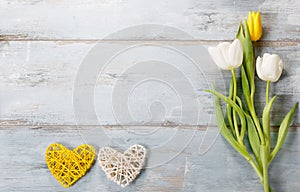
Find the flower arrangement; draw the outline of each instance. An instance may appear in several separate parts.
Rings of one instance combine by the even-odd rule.
[[[271,82],[275,82],[279,80],[283,69],[283,62],[278,55],[265,53],[262,57],[257,57],[255,66],[254,48],[252,42],[258,41],[262,35],[262,28],[260,12],[249,12],[248,19],[244,21],[244,24],[240,23],[236,38],[231,44],[227,42],[221,43],[215,47],[209,47],[208,50],[213,60],[217,66],[224,70],[231,70],[232,78],[228,97],[214,90],[207,90],[215,96],[215,109],[217,124],[221,134],[234,149],[247,160],[248,163],[252,166],[259,178],[263,186],[265,192],[271,192],[272,190],[269,184],[268,171],[269,166],[280,149],[284,142],[295,111],[298,106],[298,101],[286,115],[280,125],[276,144],[271,143],[270,134],[270,112],[273,104],[278,96],[275,96],[270,99],[269,95]],[[254,103],[255,101],[255,68],[259,78],[266,82],[266,100],[261,120],[257,114]],[[242,94],[237,95],[237,83],[235,69],[240,67]],[[223,100],[227,105],[225,119],[219,100]],[[251,148],[246,148],[245,141],[246,136],[247,137]]]

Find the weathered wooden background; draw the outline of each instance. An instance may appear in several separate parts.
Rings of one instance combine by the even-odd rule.
[[[260,183],[251,167],[219,136],[213,120],[213,107],[211,97],[203,91],[213,82],[219,82],[228,85],[229,73],[219,71],[210,61],[203,60],[203,48],[234,38],[239,22],[246,17],[248,11],[261,10],[264,32],[262,40],[255,44],[257,55],[267,52],[278,53],[285,62],[284,74],[279,82],[272,85],[272,93],[281,95],[274,107],[272,120],[275,128],[292,105],[300,99],[300,2],[296,0],[237,1],[161,0],[99,0],[76,1],[0,0],[0,144],[1,148],[0,165],[0,191],[123,191],[121,188],[107,179],[96,162],[88,174],[68,190],[64,189],[52,176],[46,166],[44,152],[48,145],[55,142],[60,142],[71,148],[86,142],[96,147],[111,146],[123,151],[133,143],[143,144],[148,148],[149,156],[146,168],[134,183],[124,191],[220,191],[224,192],[241,191],[262,191]],[[277,192],[300,191],[298,179],[300,175],[300,115],[298,109],[285,144],[270,169],[271,184]],[[103,55],[110,54],[116,49],[128,46],[141,45],[139,49],[119,55],[94,83],[94,92],[91,96],[79,87],[79,97],[74,97],[77,75],[82,72],[82,63],[97,43],[102,47]],[[154,62],[148,64],[153,72],[157,72],[163,80],[179,84],[179,91],[185,91],[187,85],[194,85],[194,90],[175,95],[168,82],[146,82],[140,86],[133,86],[148,73],[136,70],[122,75],[123,70],[134,64],[152,60],[170,63],[182,73],[182,78]],[[125,87],[130,84],[135,89],[126,103],[117,104],[124,98],[114,95],[116,82]],[[182,51],[200,65],[200,72],[191,61],[178,56],[178,52],[167,52],[164,46]],[[95,114],[85,107],[85,102],[95,105]],[[258,100],[257,105],[263,104],[263,92],[257,95]],[[180,101],[184,101],[182,111],[171,107],[179,106]],[[258,82],[258,91],[263,91],[265,84]],[[128,107],[133,118],[127,118],[125,111]],[[195,122],[195,113],[200,111],[199,119]],[[192,101],[200,101],[196,108]],[[183,35],[180,30],[190,35]],[[76,98],[83,102],[78,104]],[[91,87],[88,81],[86,87]]]

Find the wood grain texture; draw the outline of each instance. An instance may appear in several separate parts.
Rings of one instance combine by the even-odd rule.
[[[249,10],[261,10],[264,28],[264,40],[299,41],[299,16],[299,1],[295,0],[288,1],[282,0],[273,1],[269,0],[265,1],[239,1],[227,0],[220,2],[215,1],[181,0],[174,1],[170,0],[154,0],[150,3],[146,0],[135,0],[131,1],[123,0],[115,0],[109,1],[105,0],[97,1],[93,0],[87,1],[82,0],[74,2],[69,0],[63,1],[37,1],[33,0],[25,1],[15,1],[5,0],[0,3],[1,10],[0,17],[6,19],[1,19],[0,24],[1,28],[0,31],[5,39],[85,39],[102,39],[115,32],[124,28],[146,24],[160,24],[177,28],[191,34],[195,39],[208,40],[215,40],[232,39],[237,30],[238,23],[246,17]],[[144,31],[142,36],[135,33],[128,34],[124,36],[114,36],[113,39],[153,39],[157,40],[168,39],[169,32],[167,28],[157,33],[151,33],[151,31]]]
[[[1,149],[5,149],[0,158],[1,162],[0,167],[0,191],[106,191],[209,191],[235,192],[242,191],[262,191],[261,185],[253,170],[220,136],[215,141],[206,154],[200,155],[198,150],[205,133],[203,130],[197,130],[196,132],[182,128],[178,129],[178,134],[183,136],[190,135],[194,135],[192,140],[186,148],[180,153],[178,146],[186,144],[184,140],[178,140],[171,145],[162,143],[160,138],[164,138],[167,133],[175,130],[166,128],[160,130],[156,139],[152,139],[150,135],[141,138],[137,136],[130,138],[123,134],[116,134],[120,128],[116,127],[39,127],[33,126],[29,127],[6,127],[2,126],[0,129],[0,139]],[[110,146],[122,151],[134,143],[139,143],[147,146],[148,156],[148,162],[145,169],[133,184],[124,189],[107,179],[97,161],[88,173],[69,189],[64,189],[55,179],[47,168],[45,161],[45,150],[49,144],[54,142],[60,142],[71,148],[86,142],[94,146],[98,152],[99,147]],[[300,144],[299,130],[289,133],[287,140],[270,169],[271,180],[270,181],[275,190],[283,192],[295,191],[299,191],[300,187],[298,183],[300,152],[299,150]],[[161,160],[165,158],[171,160],[159,166],[154,166],[149,169],[150,165],[158,165],[156,160]],[[146,131],[138,127],[132,127],[132,130],[137,132]],[[176,157],[173,156],[178,153]]]
[[[96,51],[99,55],[95,60],[100,63],[106,63],[110,58],[105,58],[101,55],[110,54],[115,54],[115,49],[119,47],[123,49],[139,44],[138,48],[125,51],[116,57],[104,68],[100,65],[96,67],[98,78],[94,84],[92,80],[88,80],[83,85],[81,100],[85,103],[81,106],[79,116],[84,116],[84,121],[77,121],[74,115],[74,103],[78,102],[77,97],[74,93],[74,85],[80,72],[91,69],[91,65],[84,68],[82,62],[88,56],[89,52],[95,45],[94,43],[80,42],[63,42],[59,41],[35,42],[13,41],[1,45],[0,66],[0,72],[1,124],[26,124],[32,125],[53,124],[60,125],[83,124],[87,125],[146,124],[160,124],[166,122],[170,122],[174,124],[199,125],[206,125],[211,122],[210,118],[213,113],[213,101],[211,95],[203,91],[211,88],[212,83],[220,84],[220,91],[225,93],[224,86],[229,85],[230,73],[226,71],[221,72],[211,60],[206,50],[207,45],[203,44],[167,42],[152,44],[144,44],[140,42],[111,42],[98,43],[103,47]],[[257,48],[257,54],[262,55],[265,51],[279,54],[285,62],[285,68],[284,73],[279,82],[271,85],[271,94],[278,94],[279,98],[274,107],[272,121],[275,125],[279,125],[284,116],[300,97],[300,86],[296,82],[300,81],[299,50],[299,45]],[[264,105],[264,94],[265,84],[257,79],[257,104],[260,114]],[[89,100],[93,100],[98,120],[93,119],[93,113],[85,108]],[[115,94],[119,92],[124,93],[124,88],[133,91],[128,95],[123,95],[128,99],[120,107],[121,99]],[[142,69],[138,68],[147,60],[153,60],[157,61],[150,70],[145,67],[151,64],[146,62]],[[300,124],[300,115],[296,113],[294,124]],[[130,110],[130,117],[124,117],[123,112]],[[95,98],[90,98],[86,90],[89,86],[92,92],[89,94]],[[198,121],[190,114],[198,114]],[[198,102],[197,108],[193,107],[193,101]],[[143,83],[137,86],[143,80],[149,80]],[[185,87],[192,85],[191,90]],[[169,48],[161,47],[161,43]],[[179,72],[170,72],[175,70]],[[157,75],[160,71],[161,75]]]

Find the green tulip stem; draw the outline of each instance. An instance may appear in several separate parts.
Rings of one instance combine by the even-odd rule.
[[[270,80],[267,81],[266,90],[266,104],[270,103],[269,102],[269,98],[270,84]]]
[[[231,70],[232,74],[233,88],[233,101],[235,104],[236,100],[237,90],[237,85],[235,71],[233,67]],[[233,108],[233,115],[234,127],[236,135],[237,138],[240,143],[243,143],[240,139],[238,125],[236,116],[236,112]]]
[[[263,183],[263,175],[261,171],[258,167],[254,160],[252,158],[248,161],[251,166],[252,166],[256,173],[262,183]]]
[[[252,166],[260,180],[264,188],[264,191],[267,192],[272,192],[272,189],[269,184],[268,177],[268,171],[266,170],[261,170],[252,158],[248,159],[249,164]],[[267,169],[269,168],[267,167],[266,167]],[[264,173],[266,174],[263,174]]]
[[[270,187],[269,189],[270,185],[269,187],[268,172],[268,167],[267,166],[263,166],[263,182],[264,192],[269,192],[270,190],[269,191]]]
[[[254,101],[252,100],[250,104],[251,105],[248,105],[251,116],[258,132],[261,144],[265,144],[265,139],[264,135],[262,131],[261,125],[259,119],[256,114],[256,112],[254,106]]]
[[[268,163],[269,159],[270,151],[268,146],[266,145],[261,145],[260,148],[260,155],[262,163],[263,180],[263,182],[264,192],[269,192],[269,184],[268,171],[269,161]]]

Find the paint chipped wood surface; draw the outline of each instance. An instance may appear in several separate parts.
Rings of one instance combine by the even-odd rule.
[[[12,41],[8,43],[3,43],[0,49],[1,53],[0,62],[0,85],[3,91],[0,92],[1,100],[1,124],[44,125],[42,124],[69,125],[76,124],[74,113],[73,99],[76,76],[88,52],[97,43],[81,42],[45,41]],[[133,85],[139,81],[140,75],[137,71],[129,75],[124,75],[122,70],[134,62],[139,63],[148,58],[169,62],[185,74],[183,75],[173,74],[167,69],[160,69],[168,78],[168,83],[179,84],[178,79],[183,80],[187,77],[191,82],[186,84],[194,85],[194,93],[188,92],[182,93],[183,105],[190,105],[194,97],[198,97],[199,107],[202,111],[198,121],[194,121],[188,114],[193,113],[193,107],[186,108],[182,113],[174,113],[163,119],[165,121],[190,125],[198,124],[207,125],[213,110],[213,102],[210,94],[203,92],[211,87],[212,82],[217,82],[227,84],[230,78],[230,73],[222,72],[210,61],[203,61],[203,50],[208,44],[173,42],[162,42],[167,46],[172,46],[185,51],[193,59],[199,63],[197,66],[191,63],[189,59],[184,59],[176,52],[166,51],[155,46],[145,45],[136,51],[128,52],[108,65],[107,69],[102,71],[100,77],[95,85],[95,107],[100,118],[94,121],[88,111],[82,111],[86,117],[85,122],[76,122],[81,124],[96,125],[114,125],[119,123],[113,113],[114,104],[118,104],[112,92],[117,90],[115,84],[119,79]],[[271,91],[279,95],[278,101],[274,103],[273,116],[273,125],[278,125],[294,103],[300,99],[300,87],[296,82],[300,81],[299,53],[300,44],[294,45],[261,47],[257,47],[257,55],[267,51],[279,54],[285,62],[285,68],[282,78],[278,83],[272,84]],[[158,120],[162,121],[162,117],[155,119],[150,119],[151,113],[148,109],[148,100],[154,99],[166,102],[166,96],[158,93],[164,89],[165,85],[152,83],[151,86],[156,86],[157,94],[150,95],[145,99],[140,99],[142,93],[129,97],[133,103],[130,107],[136,120],[128,119],[123,120],[121,124],[155,124]],[[102,44],[113,52],[114,47],[124,46],[129,47],[142,42],[106,42]],[[257,96],[261,99],[257,102],[258,106],[263,106],[265,83],[257,80]],[[173,96],[165,108],[173,108],[182,104]],[[295,126],[300,123],[300,117],[298,112],[294,121]],[[179,119],[183,115],[186,119]],[[195,68],[200,67],[202,72]],[[146,111],[142,114],[139,110]],[[123,106],[125,110],[129,106]],[[156,114],[161,116],[165,114]]]
[[[247,191],[251,192],[258,191],[262,191],[261,185],[259,180],[250,166],[219,136],[215,142],[207,153],[200,155],[199,150],[200,144],[204,136],[204,130],[188,130],[179,128],[177,133],[183,137],[194,135],[192,140],[187,147],[182,147],[186,144],[184,139],[178,140],[170,145],[166,145],[155,147],[156,144],[160,145],[161,140],[165,135],[175,131],[173,128],[165,128],[160,130],[155,139],[144,137],[133,137],[129,139],[118,133],[118,127],[75,127],[69,126],[61,127],[45,126],[41,127],[35,126],[28,127],[12,126],[10,127],[0,127],[0,139],[1,145],[5,151],[0,158],[1,162],[6,162],[0,164],[0,187],[1,191],[112,191],[213,191],[232,192]],[[73,148],[79,144],[86,142],[94,146],[98,151],[100,147],[106,146],[110,146],[122,151],[131,145],[137,142],[143,144],[150,150],[146,167],[133,184],[123,189],[107,179],[97,162],[95,164],[88,173],[73,186],[66,190],[57,182],[48,169],[45,163],[45,148],[54,141],[62,143],[69,148]],[[270,182],[276,191],[300,191],[298,179],[299,173],[300,147],[299,130],[297,129],[288,134],[287,141],[273,163],[270,169]],[[168,163],[158,164],[158,161],[171,159]],[[144,131],[139,127],[134,127],[134,131]],[[115,140],[110,140],[111,136]],[[184,148],[182,152],[179,151]]]
[[[178,0],[175,2],[171,0],[155,0],[150,3],[146,0],[132,0],[134,1],[121,0],[79,1],[73,2],[69,0],[63,1],[17,1],[3,0],[1,3],[1,22],[0,20],[1,31],[5,38],[12,39],[87,39],[101,39],[112,33],[127,27],[147,23],[161,24],[175,27],[188,32],[193,35],[196,39],[207,40],[216,40],[231,39],[236,32],[238,23],[246,17],[249,10],[260,10],[262,13],[262,18],[264,22],[264,39],[268,40],[299,41],[299,1],[295,0],[287,1],[281,0],[273,1],[269,0],[265,1],[250,1],[252,2],[226,0],[219,3],[213,1],[183,0]],[[154,34],[148,33],[141,36],[136,36],[136,34],[128,34],[128,36],[114,37],[114,39],[143,39],[147,38],[164,39],[164,30],[160,33]]]
[[[60,142],[71,148],[86,142],[98,148],[105,146],[115,147],[119,150],[124,150],[131,145],[137,143],[145,145],[150,150],[147,168],[133,184],[124,191],[243,191],[262,191],[260,183],[251,167],[219,136],[213,118],[213,105],[211,96],[203,91],[214,82],[219,82],[221,90],[223,85],[228,85],[230,74],[218,70],[211,62],[203,59],[203,49],[234,37],[240,20],[247,16],[249,10],[261,10],[264,32],[262,41],[255,44],[257,56],[269,52],[280,54],[286,65],[281,81],[272,85],[271,92],[280,96],[274,105],[272,120],[274,126],[273,135],[276,135],[276,129],[283,117],[295,102],[300,100],[300,51],[300,28],[299,1],[254,1],[250,3],[246,1],[216,1],[178,0],[148,1],[144,0],[80,1],[15,1],[2,0],[0,4],[0,144],[2,151],[0,159],[0,191],[122,191],[119,187],[107,179],[96,162],[89,173],[68,190],[63,189],[51,175],[45,164],[44,153],[47,146],[54,142]],[[167,61],[184,73],[182,78],[161,68],[160,74],[167,77],[170,82],[183,83],[186,77],[194,87],[194,91],[185,93],[181,95],[186,106],[183,111],[183,120],[180,113],[172,108],[180,104],[179,100],[171,94],[161,84],[151,84],[147,87],[148,93],[133,94],[129,101],[132,114],[135,118],[116,119],[112,105],[119,102],[111,100],[116,82],[121,81],[127,85],[134,85],[144,73],[134,73],[122,75],[122,67],[135,63],[143,62],[146,58]],[[74,86],[78,72],[86,56],[97,43],[104,46],[107,53],[120,47],[136,45],[145,45],[139,50],[117,58],[95,83],[94,101],[97,119],[91,111],[79,107],[80,114],[74,113]],[[298,108],[286,142],[270,169],[271,184],[275,190],[281,192],[300,191],[300,187],[298,183],[300,163],[300,139],[299,135],[300,117]],[[190,61],[164,49],[158,49],[154,45],[173,47],[186,53],[198,63],[211,63],[198,71]],[[265,83],[257,81],[257,106],[263,104]],[[200,101],[197,107],[201,114],[196,122],[191,114],[195,113],[192,101],[196,98]],[[130,29],[123,33],[119,33],[125,28]],[[78,115],[85,118],[78,120]]]

